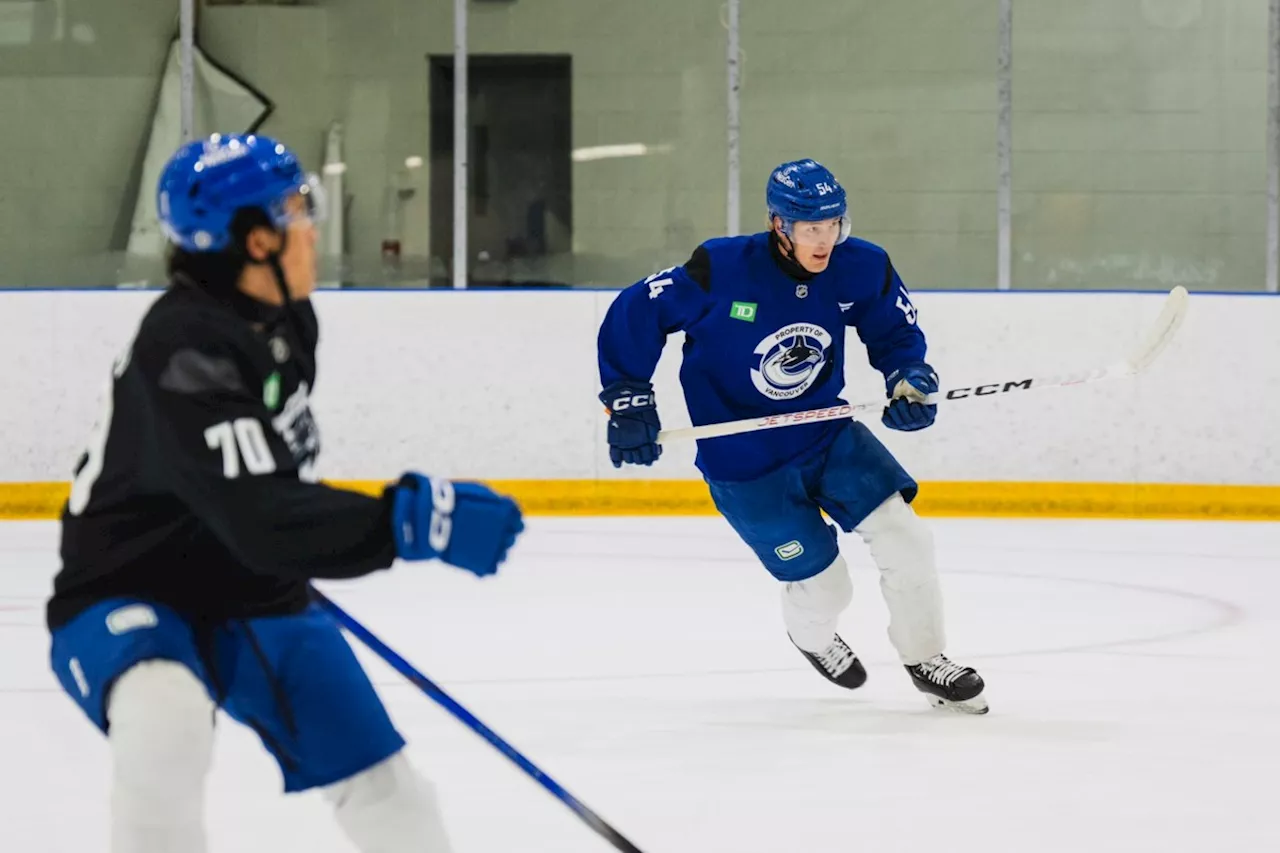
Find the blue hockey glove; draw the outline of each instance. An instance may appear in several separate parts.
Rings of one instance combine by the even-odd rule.
[[[662,447],[655,442],[662,426],[656,409],[656,400],[651,383],[621,380],[612,384],[601,393],[599,398],[605,405],[610,418],[607,434],[611,461],[616,469],[624,463],[650,466],[661,456]]]
[[[937,408],[936,404],[924,404],[925,396],[937,392],[939,385],[937,374],[932,367],[925,363],[916,363],[900,368],[889,375],[886,381],[886,387],[890,402],[882,414],[882,421],[887,428],[903,431],[914,431],[926,428],[934,423]]]
[[[425,560],[434,558],[482,577],[494,574],[524,527],[520,507],[510,498],[499,494],[480,484],[457,482],[407,472],[395,488],[393,508],[393,531],[398,557],[407,560]]]

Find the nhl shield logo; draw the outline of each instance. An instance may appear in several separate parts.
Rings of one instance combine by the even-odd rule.
[[[808,293],[808,288],[807,284],[798,284],[796,288],[796,294],[797,298],[803,298],[807,297]]]

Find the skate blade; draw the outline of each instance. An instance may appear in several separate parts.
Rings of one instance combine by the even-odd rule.
[[[980,694],[972,699],[959,702],[950,701],[932,694],[923,694],[931,706],[939,710],[976,715],[988,714],[989,707],[984,695]]]

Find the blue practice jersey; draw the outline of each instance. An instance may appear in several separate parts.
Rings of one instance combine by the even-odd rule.
[[[845,344],[844,327],[856,327],[872,366],[887,376],[901,366],[925,360],[926,344],[907,290],[882,247],[852,237],[834,248],[827,270],[801,281],[784,271],[771,248],[769,231],[751,236],[713,239],[703,244],[685,265],[662,271],[622,291],[611,306],[598,333],[598,356],[603,386],[621,379],[648,381],[652,376],[668,335],[682,330],[686,335],[680,379],[693,425],[776,415],[843,404]],[[699,441],[697,465],[708,479],[723,481],[752,480],[822,450],[833,438],[841,422],[825,421]]]

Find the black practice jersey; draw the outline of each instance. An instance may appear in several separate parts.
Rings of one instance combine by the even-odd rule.
[[[317,320],[309,301],[294,301],[287,309],[263,304],[233,290],[213,291],[180,276],[150,308],[129,348],[115,361],[104,409],[75,471],[71,495],[62,515],[61,566],[47,612],[51,628],[63,624],[84,608],[109,597],[133,596],[165,604],[197,622],[297,612],[306,606],[310,579],[355,577],[390,565],[395,557],[389,495],[375,498],[316,483],[315,466],[321,443],[308,398],[316,380]]]

